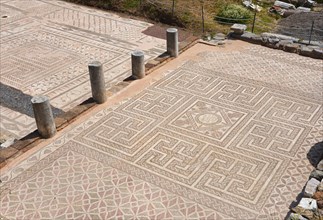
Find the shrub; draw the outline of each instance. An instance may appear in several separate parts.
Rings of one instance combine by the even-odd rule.
[[[252,18],[252,13],[247,9],[242,6],[235,4],[230,4],[223,6],[219,11],[219,12],[215,18],[216,21],[231,23],[240,23],[242,24],[249,23],[251,18]]]

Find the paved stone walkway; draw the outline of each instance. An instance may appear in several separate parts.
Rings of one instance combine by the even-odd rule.
[[[123,18],[113,14],[56,0],[0,0],[1,26],[0,33],[1,55],[1,83],[0,87],[9,86],[16,89],[22,93],[31,96],[39,93],[49,97],[53,106],[63,111],[67,111],[90,97],[90,88],[87,65],[92,60],[98,60],[103,63],[107,88],[120,81],[130,76],[130,54],[133,50],[140,49],[144,51],[147,59],[158,56],[165,51],[165,41],[141,33],[153,25],[145,22]],[[13,102],[22,102],[27,107],[30,103],[30,98],[23,99],[18,91],[8,98],[2,97],[2,102],[6,102],[6,106],[1,105],[1,131],[17,138],[21,138],[35,129],[35,123],[33,118],[25,113],[26,109],[15,106]],[[9,95],[6,89],[1,87],[1,96]],[[8,103],[6,99],[10,99],[12,103]]]
[[[323,140],[322,93],[321,61],[233,40],[224,47],[214,47],[198,44],[141,81],[136,81],[114,101],[119,104],[99,106],[97,110],[72,126],[52,140],[2,170],[1,181],[0,213],[4,218],[13,219],[219,219],[284,219],[290,206],[302,189],[312,168],[306,154],[314,144]],[[129,96],[151,82],[153,83],[133,97]]]

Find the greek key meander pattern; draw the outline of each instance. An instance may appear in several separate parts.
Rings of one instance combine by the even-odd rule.
[[[310,146],[309,142],[316,143],[322,139],[322,105],[315,98],[309,98],[307,92],[302,96],[287,88],[280,88],[270,84],[217,72],[202,68],[194,61],[189,61],[133,98],[111,109],[103,110],[48,147],[47,151],[29,161],[38,161],[36,166],[29,165],[28,170],[20,175],[13,173],[3,177],[3,195],[1,200],[5,205],[1,214],[8,213],[12,216],[17,206],[12,207],[10,200],[17,200],[14,193],[11,197],[7,190],[18,188],[16,193],[21,190],[20,183],[32,184],[31,176],[42,175],[39,170],[45,168],[50,172],[55,172],[51,166],[58,157],[72,162],[80,157],[112,168],[131,176],[143,180],[156,187],[200,205],[206,210],[210,209],[215,211],[214,219],[225,219],[231,217],[237,219],[265,219],[269,216],[280,219],[287,213],[289,203],[296,197],[306,180],[310,168],[306,166],[306,162],[302,159],[304,169],[293,171],[299,162],[295,157],[306,158],[306,151]],[[81,208],[77,209],[73,206],[58,213],[53,210],[48,215],[54,216],[67,215],[76,217],[99,211],[91,207],[87,213]],[[295,183],[297,190],[281,194],[281,190],[287,191],[286,180],[289,188]],[[290,181],[291,173],[299,173],[301,179]],[[40,205],[30,210],[43,210],[47,208]],[[75,155],[68,160],[61,157],[70,154]],[[126,212],[133,216],[138,216],[133,212],[122,211],[124,217]],[[75,199],[74,191],[70,188],[71,199]],[[46,193],[49,189],[40,189],[39,193]],[[177,218],[172,213],[170,218]],[[118,216],[113,212],[110,216]],[[275,201],[281,201],[277,205]]]
[[[33,0],[0,1],[1,16],[8,16],[1,19],[0,39],[1,47],[1,82],[17,89],[29,95],[43,94],[49,97],[52,105],[64,111],[68,111],[91,96],[87,64],[93,60],[99,60],[103,65],[105,76],[106,86],[109,88],[131,75],[130,53],[134,50],[141,49],[145,52],[146,60],[157,56],[164,52],[164,41],[141,33],[153,24],[124,18],[102,11],[79,6],[61,1]],[[3,131],[12,134],[18,139],[24,137],[20,135],[31,132],[25,122],[18,119],[25,115],[21,115],[16,119],[6,123],[12,125],[16,123],[25,124],[25,131],[17,130]],[[5,127],[2,123],[0,127]]]
[[[321,60],[309,59],[296,54],[290,55],[282,51],[271,50],[258,46],[249,46],[242,51],[224,52],[220,53],[214,52],[210,53],[206,52],[200,54],[201,59],[199,63],[200,66],[211,70],[219,71],[225,73],[279,85],[283,87],[294,89],[298,94],[309,93],[311,97],[322,98],[323,94],[321,88],[323,87],[322,72],[322,64]],[[212,61],[217,60],[217,63]]]

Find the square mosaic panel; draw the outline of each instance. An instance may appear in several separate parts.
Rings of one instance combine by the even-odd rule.
[[[1,10],[8,17],[1,20],[1,63],[5,64],[1,74],[2,82],[32,96],[36,94],[42,94],[49,97],[53,106],[67,111],[89,98],[91,95],[87,64],[94,59],[102,63],[105,74],[106,86],[109,88],[131,75],[130,53],[138,48],[144,51],[147,59],[160,55],[165,49],[165,41],[140,33],[153,24],[125,18],[104,11],[60,1],[24,0],[14,0],[1,2]]]
[[[211,205],[215,210],[229,214],[230,207],[240,211],[245,218],[255,215],[262,209],[274,187],[303,142],[320,116],[322,107],[317,101],[306,96],[295,96],[292,90],[282,90],[273,85],[235,77],[231,77],[221,73],[212,72],[201,68],[197,71],[195,62],[188,62],[166,77],[139,94],[134,98],[112,110],[106,111],[104,116],[92,126],[79,134],[73,139],[79,144],[83,144],[98,152],[92,154],[108,154],[126,165],[118,167],[125,172],[129,172],[136,176],[142,169],[151,176],[150,181],[163,188],[173,184],[177,186],[173,193],[181,193],[205,205]],[[200,81],[193,82],[180,93],[178,79],[182,80],[198,74],[201,78],[206,77],[217,84],[208,90],[195,93]],[[282,102],[281,97],[282,92],[288,99]],[[204,98],[202,92],[206,94]]]
[[[15,49],[7,50],[6,52],[6,56],[1,56],[1,62],[3,66],[1,73],[1,75],[3,82],[13,87],[18,89],[25,88],[39,81],[43,77],[50,77],[60,71],[63,71],[80,60],[80,58],[77,54],[72,51],[65,50],[64,48],[58,48],[53,45],[49,45],[38,41],[30,41],[32,42],[27,42],[22,46],[16,47]],[[64,84],[64,81],[59,82]]]
[[[23,184],[19,184],[21,179],[17,179],[0,193],[7,195],[1,198],[1,205],[0,212],[9,219],[54,219],[127,219],[131,218],[168,219],[231,219],[230,217],[217,212],[207,207],[156,186],[112,167],[102,161],[93,159],[73,150],[73,144],[69,144],[59,150],[46,159],[47,165],[39,167],[35,166],[29,169],[22,178],[26,180]]]

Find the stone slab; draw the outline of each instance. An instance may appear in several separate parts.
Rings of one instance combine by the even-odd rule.
[[[307,197],[311,198],[317,190],[317,186],[318,187],[320,183],[321,182],[314,178],[311,178],[307,183],[304,190],[304,196]]]
[[[305,209],[310,210],[314,210],[318,208],[317,205],[317,203],[315,199],[307,198],[302,198],[298,205],[299,206]]]
[[[242,35],[247,28],[247,26],[242,24],[234,24],[230,27],[230,31],[231,29],[235,34]]]

